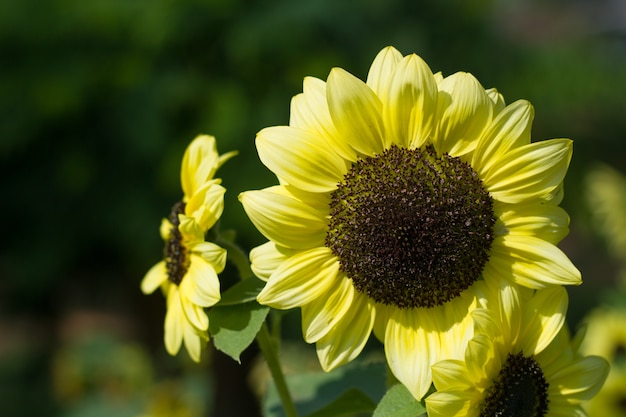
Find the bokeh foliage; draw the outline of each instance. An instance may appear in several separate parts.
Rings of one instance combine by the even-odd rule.
[[[572,233],[562,246],[583,272],[584,288],[571,290],[574,322],[600,300],[601,291],[614,280],[610,259],[589,221],[581,184],[588,166],[600,160],[624,172],[626,125],[624,114],[626,91],[626,22],[608,23],[610,1],[600,14],[594,1],[518,1],[512,2],[448,0],[438,1],[382,0],[335,1],[247,0],[47,0],[0,2],[0,152],[3,235],[0,251],[0,392],[11,394],[0,402],[0,415],[67,415],[69,407],[53,388],[54,359],[89,334],[110,333],[123,342],[141,342],[158,372],[173,372],[174,364],[162,354],[162,299],[141,296],[137,287],[144,273],[161,255],[158,222],[181,195],[179,179],[180,159],[187,144],[198,132],[216,135],[220,152],[238,149],[241,154],[218,171],[228,192],[221,228],[238,230],[238,241],[246,250],[263,241],[261,236],[253,229],[236,199],[240,191],[268,186],[275,181],[258,160],[254,146],[254,133],[266,126],[288,123],[289,98],[301,91],[302,77],[310,75],[325,79],[331,67],[340,66],[363,78],[377,50],[392,44],[404,53],[417,52],[436,70],[447,75],[459,70],[471,72],[487,87],[497,87],[509,103],[519,98],[529,99],[537,108],[533,138],[569,137],[575,139],[575,150],[563,204],[572,215]]]

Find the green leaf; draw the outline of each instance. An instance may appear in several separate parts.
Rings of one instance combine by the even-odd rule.
[[[217,349],[225,353],[240,363],[240,355],[254,340],[269,311],[269,307],[261,305],[254,301],[241,304],[220,306],[216,305],[208,312],[209,320],[209,330],[214,344]]]
[[[357,413],[366,413],[369,415],[374,411],[376,404],[372,399],[360,390],[352,388],[344,392],[337,398],[326,406],[309,415],[308,417],[332,417],[351,416]]]
[[[401,384],[396,384],[390,389],[389,389],[380,402],[374,412],[373,417],[415,417],[426,413],[425,407],[413,397],[411,393]]]
[[[287,382],[299,415],[312,417],[333,416],[372,415],[376,404],[385,393],[385,385],[386,367],[384,363],[365,364],[358,362],[354,362],[327,373],[323,372],[307,372],[287,376]],[[270,383],[263,407],[263,415],[267,417],[284,417],[283,408],[274,385]]]
[[[264,286],[265,282],[255,277],[250,277],[235,284],[223,293],[222,294],[219,303],[215,306],[218,307],[239,304],[255,301],[258,294]]]

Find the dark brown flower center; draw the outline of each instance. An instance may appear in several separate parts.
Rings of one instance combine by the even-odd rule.
[[[407,149],[393,146],[379,154],[356,161],[331,196],[330,221],[325,243],[340,260],[340,268],[352,279],[356,289],[378,302],[403,308],[430,307],[440,305],[456,297],[478,280],[489,257],[495,220],[492,200],[478,176],[468,163],[446,154],[439,156],[432,146],[421,149]]]
[[[521,351],[517,354],[509,354],[499,374],[490,387],[485,392],[485,397],[481,409],[480,417],[541,417],[546,415],[548,411],[548,385],[540,365],[531,357],[525,357]]]
[[[185,203],[179,200],[172,208],[168,219],[172,225],[169,238],[165,243],[164,252],[164,258],[169,281],[178,286],[187,272],[190,262],[187,249],[184,244],[182,235],[178,227],[180,223],[178,215],[184,213]]]

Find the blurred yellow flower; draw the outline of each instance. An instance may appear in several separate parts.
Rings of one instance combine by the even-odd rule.
[[[476,305],[484,281],[503,278],[532,288],[581,283],[580,273],[556,245],[568,232],[569,217],[558,205],[562,195],[562,184],[572,153],[571,140],[559,139],[530,143],[533,107],[523,99],[505,107],[504,100],[495,90],[485,90],[471,74],[460,72],[445,78],[433,72],[417,54],[404,56],[390,46],[377,54],[365,83],[338,67],[331,70],[326,82],[310,77],[304,79],[303,92],[292,99],[290,125],[265,128],[258,133],[256,143],[260,159],[278,177],[279,185],[239,195],[247,215],[269,242],[251,251],[252,270],[267,283],[257,301],[278,309],[302,308],[302,325],[305,341],[316,344],[321,366],[328,371],[357,357],[372,332],[384,342],[388,364],[396,376],[419,400],[431,386],[431,365],[442,359],[461,358],[473,330],[469,313]]]
[[[428,417],[462,417],[520,416],[547,417],[586,416],[580,404],[596,395],[606,378],[609,368],[607,361],[597,356],[583,356],[570,341],[569,334],[563,325],[567,307],[567,293],[562,287],[540,290],[533,295],[533,291],[501,282],[496,302],[473,312],[476,328],[476,335],[469,341],[464,360],[445,360],[433,365],[433,381],[437,390],[425,399]]]
[[[585,194],[596,225],[605,238],[612,253],[622,263],[621,278],[624,284],[626,281],[626,178],[616,170],[606,165],[599,165],[592,169],[587,175],[585,183]]]
[[[235,155],[234,151],[221,156],[217,154],[215,137],[202,135],[194,139],[188,147],[182,160],[181,181],[184,195],[182,200],[174,205],[168,219],[163,219],[160,230],[161,236],[165,242],[164,259],[150,269],[141,283],[141,289],[147,295],[160,286],[167,300],[167,310],[164,327],[164,339],[166,348],[169,354],[176,355],[183,341],[190,356],[194,361],[199,362],[202,346],[208,339],[208,318],[203,309],[217,303],[220,299],[220,288],[217,274],[223,270],[226,262],[226,251],[216,244],[205,241],[205,234],[216,222],[223,212],[223,197],[225,190],[220,184],[222,180],[213,178],[217,169],[228,159]]]

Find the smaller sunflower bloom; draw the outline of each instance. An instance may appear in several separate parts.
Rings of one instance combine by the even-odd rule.
[[[547,417],[586,416],[580,404],[596,395],[608,375],[609,365],[604,359],[596,356],[583,356],[571,341],[564,323],[567,306],[567,293],[561,286],[535,292],[503,282],[495,290],[499,292],[496,304],[475,310],[472,314],[475,324],[475,335],[468,343],[464,360],[446,360],[436,363],[432,368],[434,384],[437,391],[425,399],[429,417],[471,417],[512,416]]]
[[[217,153],[215,138],[207,135],[201,135],[194,139],[184,154],[181,172],[181,181],[184,194],[183,199],[174,205],[168,218],[162,221],[160,233],[165,243],[163,259],[149,270],[141,284],[141,289],[146,295],[153,292],[160,286],[166,298],[167,310],[164,327],[164,339],[166,348],[169,354],[176,355],[183,341],[190,356],[194,361],[199,362],[201,349],[208,339],[208,318],[204,310],[220,301],[220,287],[217,274],[224,270],[226,259],[226,250],[211,242],[205,241],[205,234],[218,220],[223,210],[223,197],[225,190],[220,184],[222,180],[213,178],[217,169],[228,159],[237,153],[231,152],[221,156]]]

